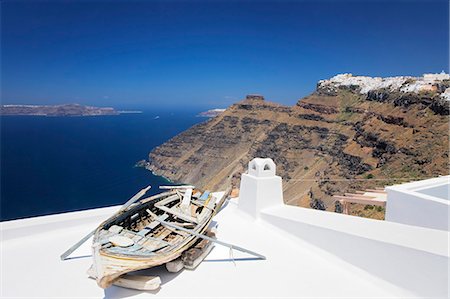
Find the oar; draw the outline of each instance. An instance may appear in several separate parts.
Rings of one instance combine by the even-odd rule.
[[[239,251],[247,253],[252,255],[262,260],[266,260],[266,257],[262,255],[247,249],[243,248],[239,246],[227,243],[207,236],[203,234],[200,234],[192,230],[188,229],[185,228],[166,221],[162,219],[148,209],[146,209],[147,213],[153,217],[157,221],[161,223],[162,225],[171,227],[175,229],[183,231],[199,238],[205,239],[207,240],[224,246],[230,248],[230,250],[235,249]]]
[[[156,220],[162,224],[173,228],[179,230],[183,231],[199,238],[205,239],[212,242],[222,245],[231,249],[231,250],[236,249],[236,250],[250,254],[262,260],[266,260],[266,257],[262,255],[247,249],[243,248],[239,246],[227,243],[207,236],[185,228],[174,224],[163,220],[158,218]]]
[[[60,256],[61,260],[65,260],[68,256],[78,248],[91,237],[93,236],[96,230],[95,228],[94,230],[84,237]],[[146,186],[148,187],[144,188],[137,193],[131,198],[120,208],[118,212],[122,211],[129,207],[132,204],[141,198],[151,187],[152,186]]]

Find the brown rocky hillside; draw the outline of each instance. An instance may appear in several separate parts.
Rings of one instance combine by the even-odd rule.
[[[450,85],[449,80],[437,83],[437,88],[418,92],[406,92],[383,89],[362,93],[357,85],[337,86],[320,84],[314,93],[302,99],[293,107],[285,106],[265,101],[262,97],[252,96],[230,107],[223,113],[191,128],[153,150],[149,156],[149,169],[176,182],[192,183],[199,187],[214,190],[223,189],[230,184],[238,188],[241,173],[245,170],[249,161],[255,157],[271,157],[277,165],[277,174],[283,178],[285,203],[333,211],[337,208],[331,195],[423,178],[448,174],[449,150],[448,128],[449,102],[441,97],[441,92]],[[352,205],[351,214],[383,219],[384,211],[368,206]]]

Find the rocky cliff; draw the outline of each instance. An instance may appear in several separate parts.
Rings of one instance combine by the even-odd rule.
[[[241,173],[245,170],[249,161],[254,157],[271,157],[277,165],[277,172],[283,179],[285,201],[290,204],[334,211],[336,207],[332,195],[360,189],[381,186],[427,177],[448,174],[449,151],[448,128],[449,102],[446,96],[450,83],[448,75],[439,74],[434,77],[404,77],[384,78],[356,77],[346,74],[318,82],[316,92],[298,101],[295,106],[291,107],[265,101],[262,96],[252,95],[232,106],[216,117],[199,124],[176,136],[150,153],[148,168],[158,174],[177,182],[191,183],[203,188],[221,189],[230,184],[238,188]],[[351,210],[353,214],[377,218],[383,218],[383,211],[354,204]]]

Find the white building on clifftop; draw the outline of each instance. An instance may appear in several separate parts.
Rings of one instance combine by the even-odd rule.
[[[381,78],[382,77],[354,76],[350,73],[337,75],[327,80],[319,80],[319,87],[338,87],[343,86],[347,87],[354,86],[359,87],[359,92],[362,94],[367,94],[368,92],[383,89],[387,89],[391,91],[396,91],[418,93],[422,91],[437,91],[436,84],[439,84],[446,80],[450,80],[450,75],[443,72],[439,74],[425,74],[421,77],[401,76]]]

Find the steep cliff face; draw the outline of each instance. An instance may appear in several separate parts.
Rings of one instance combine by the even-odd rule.
[[[203,188],[222,189],[231,184],[238,188],[241,173],[245,170],[249,161],[254,157],[271,157],[277,165],[277,172],[283,179],[285,201],[290,204],[335,211],[335,205],[332,195],[360,189],[387,185],[418,178],[448,174],[448,155],[449,151],[448,132],[448,101],[440,95],[444,91],[408,92],[383,88],[361,92],[360,86],[327,83],[318,83],[317,91],[302,99],[293,108],[265,101],[262,97],[252,96],[230,107],[220,115],[185,131],[152,151],[149,156],[149,168],[156,173],[178,182],[191,183]],[[383,212],[354,205],[351,213],[376,218],[383,218]],[[443,85],[449,83],[441,80]]]

